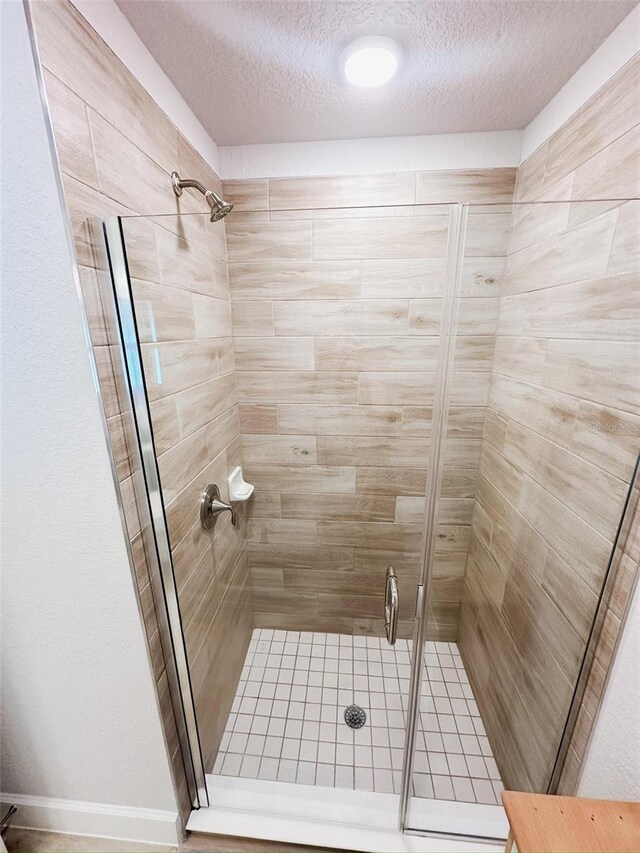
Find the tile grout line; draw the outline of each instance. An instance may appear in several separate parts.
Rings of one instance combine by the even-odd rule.
[[[394,768],[394,756],[401,747],[392,733],[402,731],[406,712],[406,696],[401,687],[402,666],[408,666],[409,648],[387,649],[379,638],[333,634],[255,629],[243,671],[246,676],[234,700],[239,714],[244,698],[255,700],[247,741],[253,730],[257,706],[268,669],[277,670],[276,679],[265,731],[257,771],[252,778],[260,778],[265,759],[275,761],[275,780],[290,781],[282,772],[284,757],[287,723],[293,720],[299,723],[299,735],[291,739],[297,741],[296,780],[303,784],[327,785],[318,781],[320,767],[333,768],[333,786],[362,790],[357,781],[358,769],[372,781],[363,788],[397,793],[399,771]],[[422,737],[425,773],[416,772],[412,781],[413,793],[420,788],[420,796],[477,802],[498,802],[501,787],[483,728],[457,647],[450,643],[428,643],[424,663],[426,677],[421,701],[420,732]],[[339,725],[340,707],[355,702],[367,706],[369,720],[364,744],[358,743],[358,729],[349,734]],[[304,671],[305,701],[300,701],[302,717],[299,721],[289,715],[297,701],[293,696],[297,674]],[[273,706],[279,689],[288,695],[286,717],[274,717]],[[323,740],[321,732],[327,706],[331,709],[330,717],[334,732],[333,740]],[[278,757],[264,754],[269,736],[280,740]],[[333,762],[320,761],[321,743],[332,747]],[[355,758],[362,747],[370,754],[370,767],[362,766]],[[271,720],[282,720],[282,734],[270,735]],[[310,749],[316,760],[301,757],[303,744],[316,744]],[[350,747],[347,764],[339,763],[340,746]],[[301,765],[313,767],[313,778],[301,779]],[[245,696],[249,683],[257,684],[257,697]],[[242,768],[247,755],[239,755],[238,770],[232,775],[243,776]],[[318,702],[308,702],[310,687],[318,691]],[[325,703],[325,690],[335,691],[335,698]],[[371,726],[372,720],[381,719],[384,714],[385,726]],[[264,666],[256,666],[256,655],[264,655]],[[366,678],[367,688],[356,686],[359,677]],[[300,654],[301,646],[309,645],[309,657]],[[292,667],[284,667],[284,657],[292,657]],[[290,680],[280,681],[281,674],[290,671]],[[348,768],[350,774],[348,785],[343,770]],[[465,710],[451,704],[463,702]],[[469,721],[462,731],[462,718]],[[260,645],[268,643],[265,651],[260,651]],[[311,716],[306,709],[317,707]],[[424,714],[430,715],[434,720],[423,719]]]

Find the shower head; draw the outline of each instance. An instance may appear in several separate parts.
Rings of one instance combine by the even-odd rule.
[[[211,214],[210,221],[215,222],[225,217],[233,208],[233,204],[226,203],[222,198],[212,191],[205,191],[205,197],[211,209]]]
[[[225,202],[218,194],[211,190],[208,190],[203,184],[196,180],[190,179],[181,179],[177,171],[171,172],[171,180],[173,189],[176,196],[181,196],[184,188],[194,188],[203,194],[211,210],[210,222],[216,222],[223,218],[232,211],[233,205]]]

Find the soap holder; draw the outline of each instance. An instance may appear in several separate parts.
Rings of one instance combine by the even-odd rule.
[[[242,468],[237,466],[228,478],[229,498],[231,502],[241,502],[246,501],[250,498],[254,491],[254,486],[245,482],[243,477]]]

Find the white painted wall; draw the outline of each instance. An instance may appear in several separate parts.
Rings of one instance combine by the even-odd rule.
[[[579,783],[578,794],[589,797],[640,801],[640,583],[635,590],[599,713],[595,723]]]
[[[521,131],[515,131],[326,141],[318,142],[283,143],[219,147],[220,166],[222,178],[236,178],[344,175],[408,171],[503,167],[518,166],[521,148]]]
[[[216,144],[137,34],[114,0],[70,0],[74,5],[167,115],[215,172],[219,174],[219,158]]]
[[[523,132],[521,158],[522,162],[580,108],[589,98],[621,69],[626,62],[640,50],[640,6],[638,4],[578,70]]]
[[[15,1],[2,3],[2,189],[3,305],[2,328],[2,762],[1,766],[2,798],[25,804],[15,823],[40,821],[51,826],[166,841],[175,840],[176,804],[132,580],[82,322],[73,271],[22,4]]]

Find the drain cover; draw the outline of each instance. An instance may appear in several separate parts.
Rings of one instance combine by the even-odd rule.
[[[348,726],[353,729],[358,729],[363,727],[366,721],[366,712],[359,706],[354,704],[349,706],[345,709],[344,716],[345,721]]]

